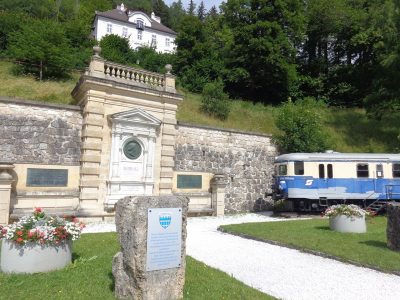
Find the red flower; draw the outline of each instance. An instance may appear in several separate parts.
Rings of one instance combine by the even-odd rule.
[[[16,231],[17,235],[21,236],[22,234],[23,236],[23,232],[21,231],[17,231],[17,233]]]
[[[22,243],[23,242],[23,238],[19,237],[19,239],[18,237],[16,241],[19,243]]]
[[[36,206],[34,211],[37,213],[41,213],[42,212],[42,208],[38,207],[37,208]]]

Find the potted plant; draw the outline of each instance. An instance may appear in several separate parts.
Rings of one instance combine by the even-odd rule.
[[[345,204],[341,204],[337,205],[334,205],[327,208],[324,215],[329,217],[329,221],[330,229],[335,231],[342,232],[362,233],[366,232],[366,225],[365,216],[370,214],[367,211],[354,204],[347,205]]]
[[[0,238],[2,242],[0,257],[0,271],[7,273],[28,273],[45,272],[63,268],[72,261],[72,241],[79,239],[84,224],[75,219],[69,220],[55,216],[55,217],[46,215],[41,208],[35,208],[32,215],[22,217],[19,221],[4,227],[0,225]]]

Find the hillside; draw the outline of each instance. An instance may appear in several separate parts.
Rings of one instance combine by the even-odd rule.
[[[399,134],[399,116],[393,115],[380,121],[367,118],[364,109],[347,109],[331,108],[321,112],[325,120],[326,129],[330,139],[332,149],[342,152],[391,152],[400,151],[396,148],[399,142],[396,138]],[[273,117],[276,108],[272,106],[259,104],[243,101],[233,101],[231,112],[227,120],[221,121],[208,116],[200,112],[201,95],[180,91],[185,96],[178,112],[178,120],[184,122],[250,131],[262,133],[273,133],[277,132]],[[74,104],[70,93],[74,87],[79,77],[78,73],[73,74],[71,79],[63,81],[44,81],[40,82],[31,76],[17,76],[12,74],[12,64],[7,62],[0,62],[0,96],[4,96],[55,103]]]

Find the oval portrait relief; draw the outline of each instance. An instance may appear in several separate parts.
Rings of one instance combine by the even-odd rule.
[[[123,151],[125,155],[128,159],[134,160],[140,157],[142,151],[142,147],[141,146],[137,141],[133,140],[129,141],[124,145]]]

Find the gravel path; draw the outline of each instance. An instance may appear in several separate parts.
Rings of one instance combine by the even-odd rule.
[[[379,299],[400,299],[400,277],[342,263],[337,261],[303,253],[295,250],[241,238],[217,231],[218,225],[251,222],[278,221],[266,215],[254,214],[246,214],[237,216],[189,218],[188,226],[187,254],[215,268],[219,269],[241,281],[268,294],[284,299]],[[114,231],[116,226],[109,224],[102,224],[101,226],[89,225],[84,232]]]

